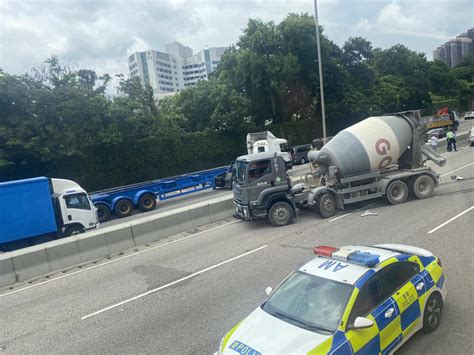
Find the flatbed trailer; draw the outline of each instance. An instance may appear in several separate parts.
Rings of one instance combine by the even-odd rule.
[[[205,190],[211,189],[215,189],[215,177],[228,171],[229,167],[221,167],[212,169],[160,179],[143,182],[94,192],[90,194],[91,199],[97,210],[100,222],[104,222],[110,219],[112,213],[119,217],[126,217],[132,214],[135,208],[145,212],[153,210],[156,206],[156,200],[163,201]]]

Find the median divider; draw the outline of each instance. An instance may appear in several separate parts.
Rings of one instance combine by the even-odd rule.
[[[103,259],[112,255],[143,245],[155,242],[164,238],[231,217],[234,211],[232,195],[228,195],[210,199],[205,202],[195,203],[188,207],[182,207],[149,216],[145,216],[131,222],[127,222],[114,226],[100,228],[75,236],[60,239],[6,253],[0,254],[0,288],[19,282],[34,279],[45,275],[49,273],[67,269],[85,263]]]

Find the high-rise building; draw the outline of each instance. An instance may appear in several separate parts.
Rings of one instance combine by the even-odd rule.
[[[165,52],[150,50],[142,52],[136,52],[128,57],[128,65],[130,77],[139,77],[142,84],[152,86],[155,99],[178,92],[186,87],[195,85],[199,80],[207,80],[209,76],[215,69],[219,63],[222,55],[227,48],[225,47],[218,47],[206,48],[193,55],[193,49],[176,42],[165,45]]]
[[[469,56],[474,56],[474,28],[471,28],[465,33],[459,35],[445,43],[433,51],[433,60],[439,60],[444,61],[449,67],[453,67],[457,66],[464,57]]]

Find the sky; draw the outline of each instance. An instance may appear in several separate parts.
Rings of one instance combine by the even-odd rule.
[[[9,73],[18,74],[26,72],[52,55],[57,55],[63,63],[76,67],[95,70],[99,74],[108,74],[128,73],[126,61],[128,55],[136,51],[152,49],[164,51],[164,45],[176,40],[198,51],[207,46],[228,46],[237,42],[250,17],[278,23],[290,12],[314,14],[314,0],[14,0],[0,0],[0,68]],[[374,47],[386,48],[400,43],[415,51],[426,53],[428,59],[432,59],[432,51],[442,43],[474,26],[474,0],[318,0],[319,21],[328,37],[341,46],[350,36],[361,36],[371,41]]]

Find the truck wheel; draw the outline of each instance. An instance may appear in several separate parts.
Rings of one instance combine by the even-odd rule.
[[[142,195],[139,200],[139,207],[141,211],[145,212],[150,211],[154,209],[156,205],[156,196],[150,193],[145,193],[147,194]]]
[[[426,175],[420,175],[413,180],[412,191],[413,195],[417,197],[418,199],[422,199],[430,197],[433,195],[434,189],[435,184],[431,177],[430,177]]]
[[[426,334],[432,332],[437,329],[440,323],[441,319],[443,304],[442,299],[438,293],[433,293],[428,299],[426,303],[423,315],[423,330]]]
[[[80,234],[85,232],[85,231],[84,227],[77,225],[74,225],[67,227],[65,234],[66,238],[67,237]]]
[[[336,208],[336,204],[334,196],[330,193],[326,192],[319,197],[317,201],[317,208],[318,212],[322,218],[327,218],[332,217],[335,213]]]
[[[96,205],[98,218],[100,223],[103,223],[109,220],[111,212],[107,205],[101,204]]]
[[[387,188],[385,196],[386,200],[391,204],[395,205],[396,204],[400,204],[405,202],[408,196],[408,188],[406,184],[401,180],[397,180],[390,183]]]
[[[307,162],[306,161],[304,157],[302,159],[301,157],[300,164],[303,165]]]
[[[276,227],[285,226],[291,223],[294,216],[294,212],[291,206],[286,202],[277,202],[272,205],[270,209],[268,214],[268,218],[271,224]]]
[[[123,199],[118,201],[114,209],[116,214],[119,218],[130,216],[133,212],[133,205],[129,200]]]

